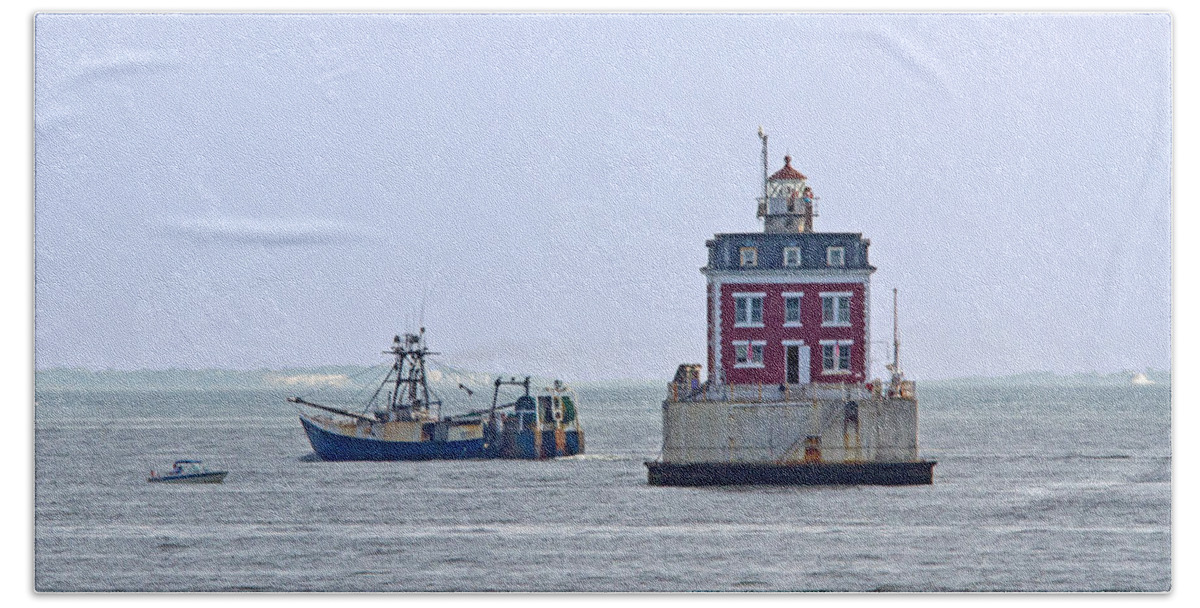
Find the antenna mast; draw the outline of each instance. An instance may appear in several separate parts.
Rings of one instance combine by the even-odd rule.
[[[900,342],[899,340],[898,325],[898,288],[894,288],[893,314],[894,336],[894,353],[893,364],[894,368],[899,369],[898,359]]]
[[[760,124],[758,131],[758,135],[762,142],[762,156],[763,178],[763,195],[762,204],[759,209],[759,217],[764,216],[767,210],[766,208],[769,202],[768,195],[768,136]]]
[[[894,339],[893,362],[886,367],[891,373],[891,381],[893,390],[898,390],[899,386],[903,379],[903,373],[899,366],[899,352],[900,344],[898,328],[898,288],[893,288],[893,331]]]

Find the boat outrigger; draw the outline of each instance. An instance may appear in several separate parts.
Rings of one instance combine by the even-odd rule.
[[[441,416],[442,401],[429,389],[425,358],[435,354],[425,346],[423,327],[419,333],[394,337],[392,348],[383,352],[396,360],[363,410],[359,412],[313,402],[300,397],[289,397],[287,401],[312,409],[299,412],[300,419],[315,452],[321,459],[330,461],[361,460],[378,461],[489,458],[549,458],[579,454],[584,452],[584,433],[579,423],[575,397],[569,389],[557,381],[541,395],[530,396],[530,378],[495,379],[492,407],[449,416]],[[501,386],[521,386],[525,393],[511,403],[498,404]],[[376,401],[386,388],[388,397],[381,404]]]

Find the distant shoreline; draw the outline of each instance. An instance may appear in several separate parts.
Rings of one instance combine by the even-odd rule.
[[[299,390],[349,384],[362,377],[370,377],[373,369],[383,374],[385,367],[345,365],[302,368],[239,370],[213,368],[201,369],[182,369],[94,370],[64,367],[34,370],[35,388],[241,388]],[[1068,374],[1049,372],[1025,372],[1000,376],[969,376],[941,379],[915,379],[919,385],[931,386],[1048,385],[1061,386],[1084,385],[1128,385],[1137,374],[1144,374],[1148,386],[1171,385],[1171,371],[1157,369],[1135,370],[1131,369],[1112,372],[1084,372]],[[661,378],[634,378],[566,381],[578,388],[597,388],[664,384],[670,379],[665,375]],[[463,382],[476,386],[488,386],[497,375],[485,372],[455,371],[431,375],[431,380],[453,384]],[[536,382],[551,381],[552,377],[533,375]]]

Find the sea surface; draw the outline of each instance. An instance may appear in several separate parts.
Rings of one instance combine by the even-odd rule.
[[[38,591],[859,591],[1165,591],[1171,588],[1171,399],[1169,381],[1139,387],[1122,382],[919,382],[922,456],[937,460],[932,487],[749,487],[675,488],[647,486],[643,461],[660,453],[660,405],[666,387],[655,382],[577,386],[587,437],[587,455],[554,461],[494,461],[334,463],[316,461],[287,396],[295,388],[184,381],[78,382],[39,372],[35,385],[35,586]],[[145,483],[147,474],[185,456],[231,472],[223,485],[176,486]]]

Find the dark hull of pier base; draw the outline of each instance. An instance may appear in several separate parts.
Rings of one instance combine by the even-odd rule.
[[[677,464],[658,462],[646,462],[649,485],[666,486],[788,485],[932,485],[932,472],[935,461],[885,463],[817,463],[795,464],[753,463],[705,463]]]

